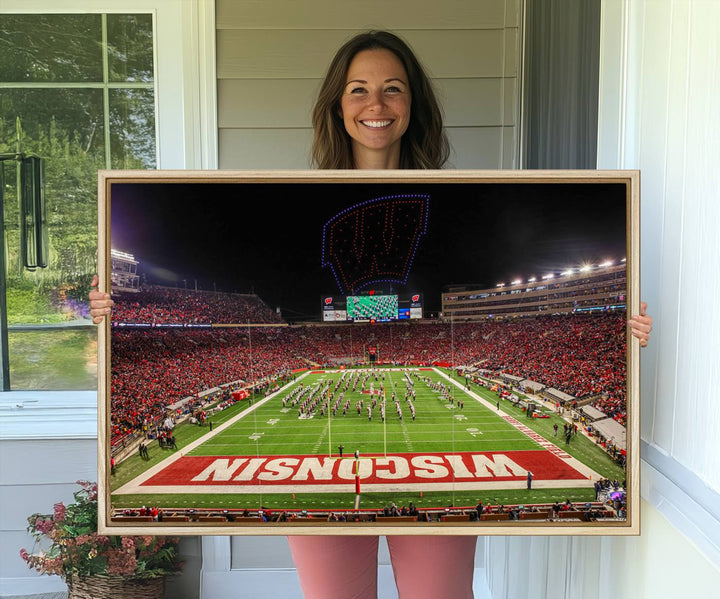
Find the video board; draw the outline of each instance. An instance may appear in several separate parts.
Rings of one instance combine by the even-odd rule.
[[[423,317],[422,298],[421,294],[413,294],[407,297],[402,297],[396,294],[370,294],[366,295],[346,296],[327,296],[322,299],[322,322],[385,322],[399,320],[419,319]]]
[[[364,321],[387,322],[398,318],[398,295],[367,295],[365,296],[348,296],[346,302],[348,319],[355,322],[360,321]]]

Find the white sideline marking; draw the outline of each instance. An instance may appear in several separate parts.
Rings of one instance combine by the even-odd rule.
[[[356,485],[352,482],[339,484],[289,485],[258,485],[246,486],[230,485],[146,486],[124,490],[128,485],[124,486],[122,492],[118,491],[117,494],[240,494],[259,493],[354,493]],[[362,483],[362,492],[380,492],[459,491],[499,491],[509,489],[526,489],[526,480],[519,481],[490,481],[431,483],[380,484]],[[578,479],[577,480],[539,481],[533,480],[532,489],[575,488],[590,488],[594,486],[593,481]]]

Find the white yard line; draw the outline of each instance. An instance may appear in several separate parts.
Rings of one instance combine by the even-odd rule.
[[[404,421],[402,421],[401,424],[403,436],[405,442],[409,452],[414,452],[413,448],[409,433]]]
[[[321,445],[323,444],[328,433],[331,425],[331,417],[328,417],[326,426],[323,429],[321,434],[316,443],[313,447],[312,453],[317,454],[319,450]]]

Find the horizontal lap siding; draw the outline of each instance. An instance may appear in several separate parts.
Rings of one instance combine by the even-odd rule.
[[[218,53],[218,66],[217,73],[219,79],[238,78],[319,78],[323,76],[335,51],[361,29],[354,31],[296,30],[234,30],[218,31],[217,43]],[[503,70],[504,52],[513,53],[506,58],[512,61],[515,53],[512,47],[505,48],[503,30],[438,30],[395,31],[409,43],[431,75],[436,78],[462,78],[514,76],[517,72],[512,65]]]
[[[218,0],[216,17],[218,29],[335,29],[382,28],[394,30],[407,29],[446,29],[469,28],[477,29],[502,27],[505,21],[510,26],[517,26],[519,21],[519,3],[511,0],[445,0],[441,2],[419,2],[415,0],[397,0],[390,2],[386,0],[315,0],[311,3],[289,0],[282,3],[263,0]]]
[[[0,440],[0,471],[2,475],[0,486],[0,530],[2,538],[0,545],[0,580],[22,579],[36,576],[19,557],[20,548],[33,549],[33,538],[26,532],[27,517],[34,513],[52,514],[54,504],[61,501],[68,503],[73,501],[73,493],[78,490],[77,480],[95,481],[97,477],[97,444],[95,440],[77,439],[29,440]]]
[[[310,114],[323,76],[336,49],[357,32],[372,28],[390,29],[400,34],[415,50],[435,82],[443,106],[448,136],[453,146],[449,168],[507,168],[516,166],[519,56],[519,1],[491,0],[480,2],[347,2],[275,3],[221,0],[217,3],[217,46],[219,166],[225,169],[308,169],[311,138]]]

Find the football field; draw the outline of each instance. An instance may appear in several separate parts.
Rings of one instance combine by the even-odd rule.
[[[232,499],[233,505],[313,506],[347,508],[359,493],[366,505],[402,496],[404,502],[443,493],[442,502],[449,492],[470,504],[481,494],[510,493],[522,503],[529,493],[568,494],[587,500],[596,479],[618,476],[607,456],[589,440],[578,434],[568,445],[561,436],[553,437],[552,424],[564,422],[557,416],[544,419],[528,419],[520,409],[488,389],[474,384],[467,389],[463,379],[441,368],[365,368],[305,372],[269,396],[209,427],[192,426],[194,439],[148,464],[146,469],[128,480],[121,480],[113,492],[114,505],[143,504],[178,505],[181,496],[202,505],[219,505]],[[532,472],[532,490],[528,491],[528,472]]]

